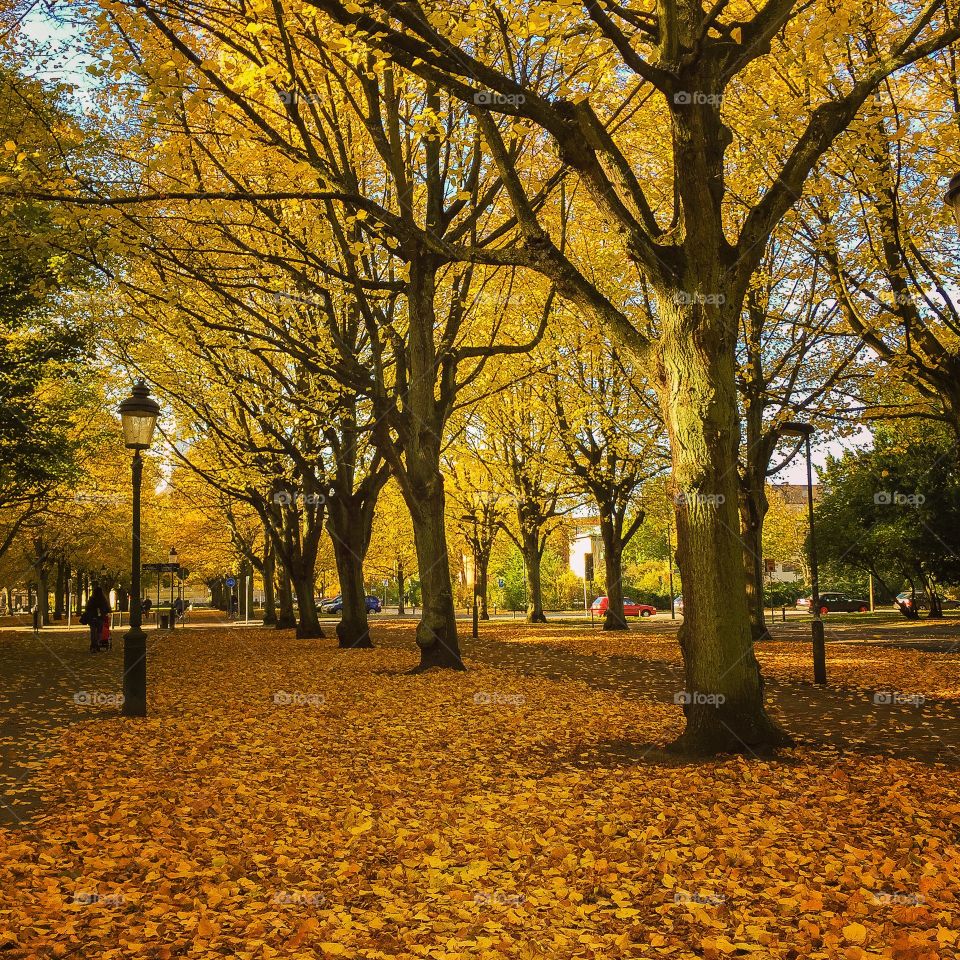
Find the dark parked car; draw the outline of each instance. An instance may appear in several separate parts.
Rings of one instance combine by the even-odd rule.
[[[869,601],[853,597],[843,593],[834,592],[820,593],[820,614],[832,612],[855,612],[864,613],[869,611]],[[808,598],[805,605],[809,608],[810,602]],[[799,599],[796,605],[801,606]]]
[[[320,612],[325,613],[334,614],[342,612],[343,604],[342,596],[338,596],[320,605]],[[380,600],[377,596],[368,595],[366,598],[366,608],[368,612],[373,612],[378,613],[382,611],[382,605]]]

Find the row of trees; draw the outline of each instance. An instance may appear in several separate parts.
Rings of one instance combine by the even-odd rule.
[[[925,141],[956,142],[957,131],[930,104],[951,115],[958,94],[951,50],[960,30],[946,4],[850,6],[773,0],[748,13],[681,0],[665,0],[652,12],[593,4],[346,3],[320,0],[239,11],[202,3],[106,2],[88,35],[101,77],[97,165],[62,167],[57,142],[16,164],[16,190],[84,226],[70,253],[110,284],[109,306],[97,301],[114,358],[156,383],[174,409],[166,430],[178,461],[226,499],[254,513],[263,528],[263,563],[281,564],[299,598],[301,634],[318,635],[313,576],[324,529],[330,530],[345,607],[338,633],[344,647],[370,643],[361,587],[378,495],[392,476],[412,521],[424,610],[417,632],[422,667],[460,667],[446,531],[453,476],[468,478],[460,517],[482,556],[491,529],[507,526],[526,556],[533,621],[545,531],[567,496],[557,477],[572,478],[600,512],[615,623],[618,559],[643,520],[637,493],[668,468],[686,615],[680,637],[689,689],[713,694],[688,705],[683,747],[751,750],[785,741],[765,712],[753,640],[763,633],[762,548],[766,479],[793,450],[778,428],[797,416],[842,434],[862,419],[912,409],[956,427],[956,315],[948,284],[950,249],[929,206],[943,172]]]

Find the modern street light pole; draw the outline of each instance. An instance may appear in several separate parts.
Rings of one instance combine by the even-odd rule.
[[[819,592],[818,562],[815,533],[812,472],[811,438],[815,428],[809,424],[791,421],[780,425],[779,432],[783,435],[804,437],[807,473],[807,499],[810,547],[811,591],[812,620],[811,625],[813,655],[814,683],[825,685],[827,681],[824,627],[821,615],[821,606]]]
[[[130,396],[120,404],[120,410],[125,446],[134,451],[132,463],[133,511],[130,621],[128,632],[124,636],[123,663],[123,688],[124,700],[122,710],[124,716],[146,716],[147,673],[146,668],[146,634],[142,631],[141,602],[141,494],[143,464],[141,452],[150,447],[160,409],[158,403],[149,396],[149,390],[141,379],[134,387]]]

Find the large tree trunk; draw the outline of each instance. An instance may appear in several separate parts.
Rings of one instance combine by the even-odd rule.
[[[342,605],[341,619],[336,629],[339,648],[371,648],[373,644],[370,635],[364,584],[363,562],[366,552],[366,545],[363,541],[363,521],[358,510],[352,510],[342,504],[331,505],[328,521],[328,530],[332,541],[340,586]]]
[[[323,518],[312,500],[305,500],[306,506],[302,515],[296,507],[275,498],[270,506],[261,505],[260,513],[262,521],[271,534],[276,557],[293,586],[297,599],[298,617],[296,625],[297,637],[303,639],[325,638],[325,634],[320,623],[315,594],[316,563]],[[310,478],[304,475],[305,496],[312,496],[316,492]]]
[[[539,528],[528,527],[522,532],[522,550],[525,562],[525,570],[527,594],[527,607],[526,620],[530,623],[546,623],[547,619],[543,610],[542,587],[540,564],[541,559],[540,536]]]
[[[39,622],[45,626],[51,624],[49,597],[49,567],[44,564],[37,567],[37,602],[40,618]]]
[[[740,504],[741,536],[743,547],[742,555],[746,581],[746,595],[751,627],[751,634],[755,642],[772,639],[765,621],[764,596],[764,586],[765,572],[763,558],[762,528],[768,506],[764,490],[743,489]]]
[[[490,554],[489,550],[481,550],[476,557],[476,568],[474,572],[477,579],[477,594],[479,602],[479,620],[486,621],[490,620],[488,605],[488,590],[489,578],[488,574]]]
[[[741,363],[739,385],[744,424],[743,469],[740,478],[739,506],[747,598],[753,640],[758,641],[771,639],[765,620],[764,590],[765,574],[763,554],[763,526],[769,507],[766,495],[767,474],[777,437],[767,430],[764,419],[765,411],[770,401],[768,379],[764,369],[764,327],[768,319],[764,303],[753,288],[748,293],[745,305],[744,355]]]
[[[277,609],[275,583],[276,566],[274,549],[268,531],[265,531],[263,561],[261,573],[263,582],[264,600],[264,613],[263,622],[264,626],[277,626]]]
[[[624,609],[624,600],[622,580],[622,544],[615,517],[606,509],[602,509],[600,520],[601,537],[604,547],[605,578],[608,603],[603,626],[604,631],[628,630]]]
[[[421,487],[423,493],[413,505],[409,504],[413,518],[414,534],[422,596],[422,616],[417,628],[417,642],[421,652],[421,662],[418,669],[425,670],[434,667],[464,669],[458,642],[454,601],[451,581],[444,520],[444,502],[443,481],[438,468],[432,480]]]
[[[278,588],[277,593],[279,604],[279,615],[276,622],[276,629],[291,629],[297,626],[293,600],[293,588],[290,576],[281,564],[278,568]]]
[[[58,560],[56,564],[56,572],[55,595],[54,612],[53,616],[55,621],[63,619],[65,611],[65,605],[67,584],[69,579],[69,569],[64,560]]]
[[[685,618],[678,635],[684,659],[686,689],[676,696],[684,706],[687,727],[675,747],[692,753],[753,752],[789,743],[789,739],[771,720],[764,709],[762,677],[753,649],[738,517],[738,473],[739,425],[735,390],[734,337],[724,337],[715,318],[691,315],[704,307],[681,306],[668,295],[661,299],[661,311],[667,318],[662,348],[662,407],[671,442],[673,475],[676,492],[677,556],[683,583]]]
[[[423,592],[423,614],[417,626],[417,644],[420,648],[420,671],[437,667],[464,670],[457,633],[457,619],[453,601],[453,587],[450,580],[450,565],[444,516],[443,476],[440,472],[439,455],[435,463],[413,463],[408,450],[407,458],[410,485],[414,495],[407,503],[413,520],[413,535],[417,550],[417,570],[420,575],[420,587]]]
[[[434,340],[436,325],[434,303],[437,262],[419,250],[413,250],[410,259],[409,307],[410,311],[408,415],[404,441],[404,470],[397,478],[412,518],[422,596],[422,617],[417,627],[416,638],[422,656],[417,672],[433,668],[464,669],[458,642],[454,601],[446,539],[444,482],[439,462],[443,430],[447,412],[440,407],[436,393],[438,360]]]
[[[315,596],[314,569],[304,564],[298,566],[291,578],[297,598],[298,618],[296,628],[298,639],[321,639],[326,636],[320,623]]]

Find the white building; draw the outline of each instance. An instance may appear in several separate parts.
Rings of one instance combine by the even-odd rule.
[[[794,564],[790,563],[782,563],[769,558],[764,558],[764,568],[765,578],[768,582],[791,583],[799,581],[803,579],[802,574],[798,567]]]
[[[579,578],[589,580],[597,580],[603,557],[602,543],[598,519],[589,517],[574,518],[570,521],[569,546],[569,569]]]

